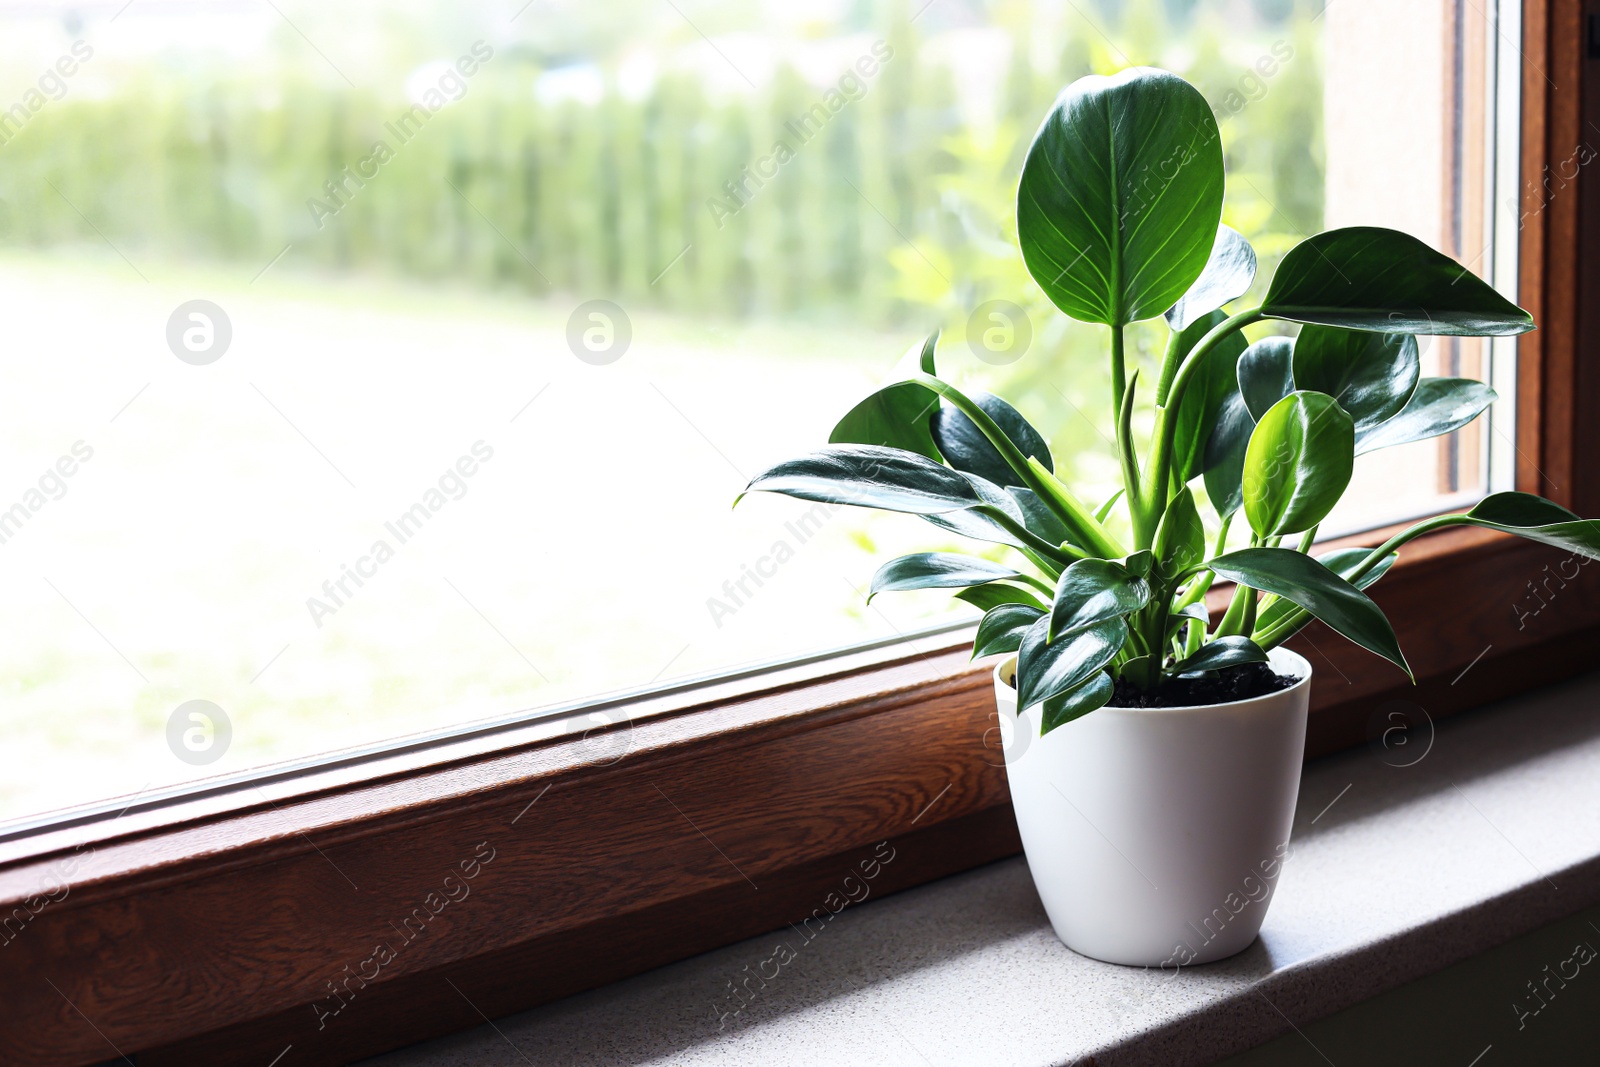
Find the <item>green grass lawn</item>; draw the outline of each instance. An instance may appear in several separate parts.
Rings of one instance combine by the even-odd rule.
[[[863,603],[862,593],[881,552],[948,546],[948,538],[915,519],[844,510],[797,535],[804,504],[762,494],[729,508],[748,474],[823,442],[835,418],[888,373],[912,338],[841,327],[717,323],[638,312],[629,351],[608,367],[579,362],[564,341],[571,301],[539,302],[452,286],[314,276],[284,261],[251,285],[256,268],[183,269],[135,258],[140,274],[112,254],[0,259],[0,303],[5,315],[5,393],[0,398],[0,509],[19,502],[77,441],[94,452],[0,547],[0,591],[9,607],[0,624],[0,818],[10,818],[628,688],[910,631],[947,606],[941,593]],[[234,328],[230,350],[208,367],[181,363],[166,346],[166,319],[180,303],[200,296],[223,306]],[[219,762],[192,768],[168,750],[165,725],[174,707],[192,698],[216,702],[232,720],[232,744]],[[430,498],[440,506],[403,543],[386,525]],[[357,567],[371,574],[333,599],[323,589]],[[469,479],[448,474],[475,447],[480,456]]]

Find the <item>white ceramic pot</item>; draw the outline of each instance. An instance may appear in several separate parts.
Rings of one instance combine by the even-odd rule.
[[[1077,953],[1119,964],[1171,968],[1221,959],[1244,950],[1257,936],[1288,850],[1304,752],[1311,667],[1301,656],[1279,647],[1270,653],[1273,670],[1300,679],[1290,688],[1252,699],[1211,706],[1159,709],[1102,708],[1041,736],[1039,705],[1017,720],[1014,656],[996,666],[995,679],[1008,781],[1030,871],[1057,936]]]

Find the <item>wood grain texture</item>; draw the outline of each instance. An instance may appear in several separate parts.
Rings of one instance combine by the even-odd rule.
[[[1569,19],[1574,31],[1560,53],[1559,82],[1581,89],[1568,95],[1579,97],[1581,106],[1575,118],[1574,143],[1581,164],[1573,181],[1577,213],[1572,268],[1573,302],[1577,310],[1576,351],[1587,355],[1573,360],[1574,434],[1572,444],[1572,500],[1583,515],[1600,515],[1600,408],[1600,362],[1595,357],[1600,338],[1600,271],[1593,250],[1600,247],[1600,147],[1600,79],[1591,72],[1597,61],[1586,56],[1589,35],[1587,17],[1600,17],[1600,6],[1578,3]]]
[[[1553,491],[1543,471],[1550,451],[1555,450],[1560,428],[1552,428],[1545,414],[1546,393],[1545,378],[1554,361],[1561,362],[1563,349],[1559,324],[1552,329],[1551,315],[1562,313],[1563,301],[1558,289],[1562,280],[1551,276],[1549,229],[1542,191],[1527,177],[1541,174],[1549,159],[1550,101],[1547,94],[1548,78],[1542,74],[1549,58],[1550,9],[1568,0],[1538,0],[1524,4],[1522,49],[1525,57],[1521,78],[1523,100],[1521,170],[1524,180],[1517,191],[1520,204],[1518,302],[1531,314],[1538,328],[1517,338],[1516,432],[1521,444],[1516,453],[1515,480],[1517,489],[1548,496]]]
[[[1591,165],[1575,163],[1600,149],[1594,121],[1596,81],[1588,69],[1586,12],[1583,0],[1548,0],[1524,4],[1522,91],[1523,95],[1522,222],[1520,233],[1521,295],[1540,328],[1519,340],[1517,486],[1547,496],[1587,515],[1600,508],[1600,475],[1593,470],[1600,433],[1593,408],[1600,389],[1592,359],[1581,358],[1595,343],[1596,276],[1592,258],[1593,241],[1581,240],[1595,232],[1594,206],[1597,182]]]
[[[1583,639],[1593,643],[1600,635],[1600,564],[1581,561],[1564,552],[1499,535],[1477,545],[1408,559],[1412,566],[1393,585],[1387,577],[1369,590],[1393,623],[1418,684],[1413,688],[1396,668],[1315,623],[1288,643],[1311,662],[1317,673],[1307,743],[1308,758],[1372,741],[1376,720],[1390,701],[1402,701],[1436,719],[1596,667],[1581,651]]]
[[[751,909],[752,889],[740,882],[658,905],[362,991],[346,1010],[319,1029],[315,1014],[299,1007],[222,1032],[204,1035],[140,1056],[140,1067],[173,1067],[226,1062],[241,1049],[273,1055],[292,1043],[300,1064],[332,1065],[484,1022],[535,1004],[588,989],[702,952],[811,918],[815,927],[827,901],[875,850],[870,846],[849,853],[815,859],[762,886],[762,908]],[[891,839],[893,859],[872,882],[870,900],[1021,851],[1009,805],[1001,805]],[[708,990],[706,1003],[683,1008],[703,1014],[708,1037],[718,1029],[717,990]]]
[[[914,658],[848,681],[868,695],[796,713],[793,693],[781,692],[635,727],[625,757],[600,765],[571,740],[438,772],[441,803],[396,807],[384,783],[231,817],[222,825],[178,828],[173,835],[237,843],[174,862],[174,842],[118,841],[93,858],[107,868],[46,905],[6,944],[0,986],[9,1008],[0,1031],[0,1063],[91,1063],[119,1050],[149,1050],[202,1033],[297,1009],[315,1021],[371,987],[558,936],[593,923],[728,891],[771,929],[791,911],[784,886],[809,864],[977,813],[1003,810],[1007,797],[997,755],[984,748],[994,711],[987,674],[957,653]],[[157,859],[139,864],[134,854],[146,847]],[[484,783],[463,793],[458,780]]]

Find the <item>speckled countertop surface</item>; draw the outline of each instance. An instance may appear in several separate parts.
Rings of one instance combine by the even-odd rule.
[[[368,1061],[368,1067],[514,1067],[527,1064],[1006,1065],[1181,1065],[1209,1063],[1600,901],[1600,674],[1407,733],[1405,743],[1341,754],[1306,768],[1289,861],[1259,940],[1241,956],[1174,975],[1104,964],[1076,955],[1054,939],[1022,859],[1010,860],[897,895],[849,907],[809,943],[792,930],[776,932],[459,1034]],[[781,941],[795,954],[735,1017],[727,986],[775,955]]]

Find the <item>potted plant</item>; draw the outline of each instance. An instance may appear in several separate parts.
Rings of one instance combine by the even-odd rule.
[[[1481,381],[1420,377],[1417,335],[1514,335],[1533,329],[1531,317],[1454,261],[1402,232],[1366,227],[1331,230],[1306,239],[1284,256],[1259,307],[1224,310],[1253,287],[1257,258],[1245,238],[1220,223],[1225,178],[1219,130],[1202,95],[1175,74],[1146,68],[1081,79],[1064,90],[1033,140],[1016,197],[1019,245],[1032,278],[1067,316],[1109,327],[1109,363],[1122,490],[1094,509],[1057,478],[1045,439],[1007,402],[989,394],[969,396],[936,375],[936,334],[922,346],[916,371],[860,402],[835,427],[828,447],[763,471],[747,489],[918,515],[944,530],[1015,550],[1016,566],[943,552],[901,556],[878,569],[870,591],[946,588],[982,611],[973,656],[1008,655],[993,671],[1012,797],[1030,869],[1058,937],[1070,947],[1104,961],[1172,967],[1222,958],[1244,949],[1257,935],[1287,849],[1303,754],[1311,666],[1281,644],[1313,618],[1411,674],[1388,620],[1363,590],[1379,579],[1408,540],[1448,525],[1487,526],[1600,559],[1600,526],[1533,494],[1494,493],[1468,511],[1427,519],[1375,548],[1309,555],[1319,526],[1349,485],[1355,455],[1456,431],[1488,408],[1496,393]],[[1161,316],[1170,332],[1158,378],[1143,389],[1125,367],[1124,327]],[[1241,328],[1268,319],[1300,326],[1298,335],[1247,343]],[[1226,611],[1213,624],[1203,600],[1217,579],[1235,583]],[[1150,442],[1138,449],[1132,417],[1141,399],[1154,405]],[[1195,493],[1199,485],[1216,520],[1212,550]],[[1249,546],[1225,551],[1229,526],[1248,525]]]

